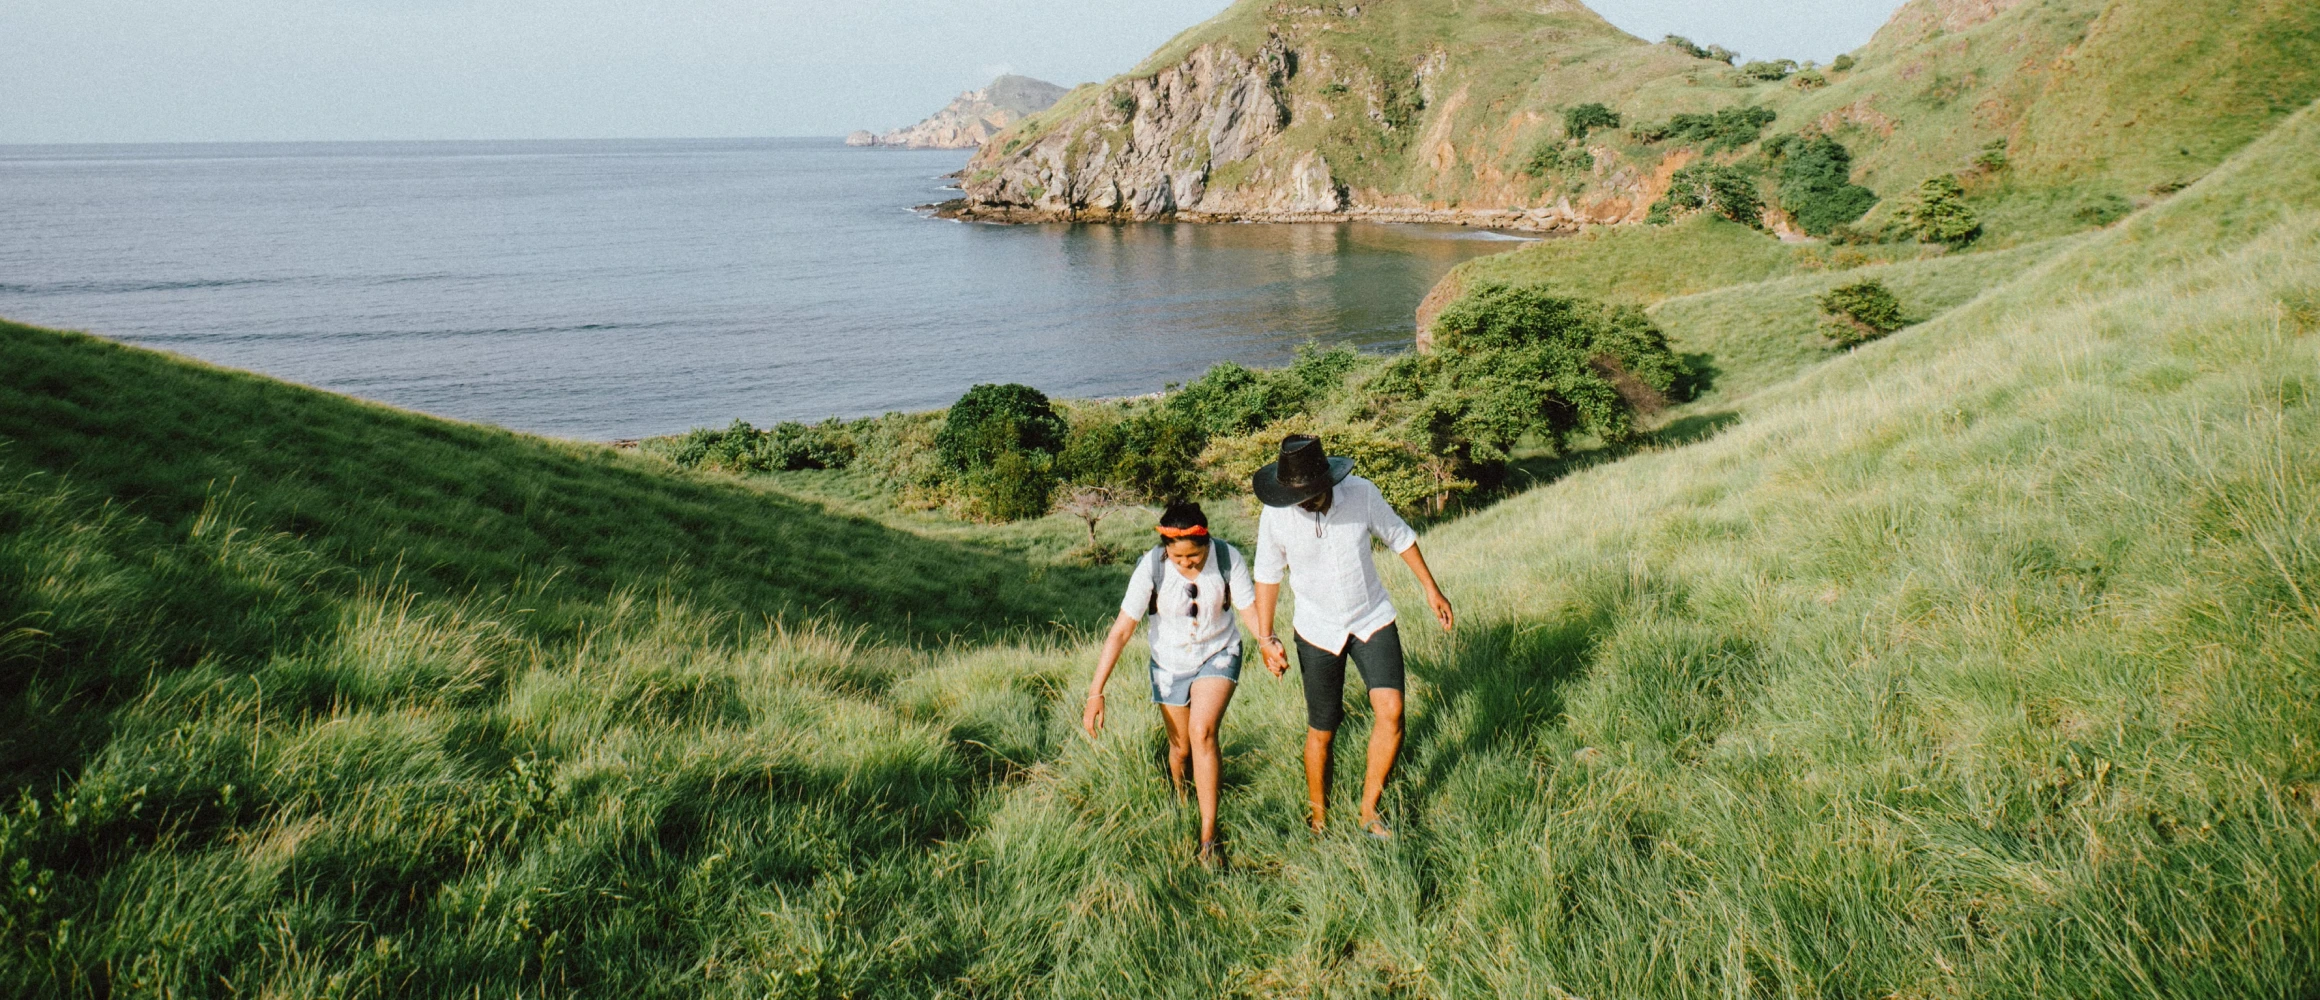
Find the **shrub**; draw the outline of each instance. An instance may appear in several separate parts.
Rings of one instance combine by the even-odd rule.
[[[2091,197],[2084,201],[2075,209],[2074,216],[2079,222],[2091,226],[2100,227],[2107,226],[2133,212],[2135,206],[2125,198],[2114,193]]]
[[[1798,64],[1793,59],[1751,61],[1738,68],[1742,77],[1755,81],[1766,82],[1775,82],[1785,79],[1798,70]]]
[[[1684,36],[1669,34],[1663,37],[1662,43],[1678,49],[1695,58],[1704,59],[1710,58],[1708,51]]]
[[[1663,37],[1662,43],[1683,51],[1695,58],[1720,62],[1730,65],[1737,59],[1737,53],[1719,45],[1701,46],[1682,36],[1670,34]]]
[[[1059,477],[1072,482],[1111,489],[1123,499],[1160,503],[1201,498],[1206,486],[1197,462],[1208,438],[1186,413],[1166,406],[1145,406],[1120,418],[1107,420],[1093,415],[1074,424],[1069,441],[1054,465]]]
[[[1824,134],[1807,140],[1788,136],[1777,137],[1766,146],[1779,164],[1777,192],[1780,206],[1794,216],[1800,228],[1812,236],[1823,236],[1862,217],[1878,200],[1872,190],[1850,183],[1851,154],[1844,146]]]
[[[1956,247],[1970,243],[1981,234],[1982,228],[1977,216],[1964,202],[1964,189],[1954,176],[1942,175],[1928,179],[1920,185],[1918,204],[1908,210],[1908,218],[1914,232],[1920,240]]]
[[[1894,294],[1878,280],[1872,279],[1834,288],[1816,299],[1827,318],[1823,324],[1823,331],[1839,345],[1849,347],[1890,333],[1906,325],[1900,302]]]
[[[1807,69],[1796,74],[1792,81],[1797,88],[1805,90],[1812,90],[1824,87],[1829,83],[1828,77],[1820,71]]]
[[[1018,384],[981,384],[973,387],[947,411],[945,422],[934,443],[944,464],[955,470],[967,471],[987,467],[1005,455],[1029,451],[1052,455],[1062,448],[1068,431],[1063,419],[1056,413],[1046,395],[1031,387]]]
[[[1756,141],[1765,127],[1777,119],[1777,113],[1767,107],[1739,106],[1707,114],[1686,113],[1673,116],[1664,124],[1637,130],[1635,134],[1642,141],[1654,143],[1667,140],[1699,144],[1705,153],[1740,148]]]
[[[655,439],[641,444],[639,449],[684,467],[716,469],[735,473],[846,468],[855,458],[855,446],[848,426],[834,419],[815,426],[783,421],[770,431],[760,431],[745,421],[737,420],[723,430],[699,428],[679,437]]]
[[[1691,164],[1672,175],[1668,192],[1650,208],[1646,221],[1656,224],[1666,224],[1681,214],[1704,208],[1711,209],[1724,218],[1755,228],[1762,228],[1762,204],[1754,177],[1745,168],[1704,163]]]
[[[1042,452],[1006,451],[1000,453],[986,465],[969,472],[961,484],[968,515],[985,520],[1003,522],[1038,517],[1048,513],[1056,484],[1051,457]]]
[[[1132,92],[1120,91],[1111,95],[1109,103],[1112,110],[1116,115],[1122,118],[1129,118],[1133,116],[1137,107],[1137,102]]]
[[[1842,73],[1851,71],[1857,64],[1855,58],[1849,54],[1843,54],[1836,57],[1828,66],[1828,71],[1834,73]]]
[[[1218,364],[1168,397],[1167,405],[1188,417],[1204,434],[1223,435],[1245,433],[1298,411],[1317,390],[1315,382],[1294,368],[1277,371],[1256,371],[1229,360]]]
[[[764,450],[771,468],[790,471],[812,469],[843,469],[852,464],[857,448],[847,424],[834,418],[812,426],[796,422],[781,422],[766,434]]]
[[[1469,291],[1435,318],[1435,352],[1398,358],[1365,387],[1366,392],[1402,418],[1405,436],[1424,443],[1423,452],[1452,458],[1459,468],[1502,465],[1525,434],[1538,433],[1557,448],[1572,431],[1586,429],[1613,441],[1628,434],[1638,409],[1656,407],[1689,371],[1654,324],[1639,310],[1555,295],[1530,287],[1484,284]]]
[[[1583,148],[1567,147],[1557,140],[1548,139],[1542,141],[1533,151],[1525,164],[1524,172],[1536,177],[1542,177],[1566,171],[1592,171],[1594,160],[1592,154]]]
[[[1994,173],[2004,169],[2010,164],[2007,150],[2008,142],[2001,138],[1985,144],[1973,161],[1975,167],[1985,172]]]
[[[1566,109],[1564,113],[1564,126],[1566,135],[1572,139],[1583,141],[1591,131],[1597,128],[1619,128],[1623,122],[1622,116],[1604,104],[1598,103],[1585,103]]]

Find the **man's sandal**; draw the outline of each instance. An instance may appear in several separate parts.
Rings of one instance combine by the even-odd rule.
[[[1395,831],[1381,818],[1371,820],[1364,825],[1364,833],[1374,840],[1382,842],[1391,842],[1396,836]]]

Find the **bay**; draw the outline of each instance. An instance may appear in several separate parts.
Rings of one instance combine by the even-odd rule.
[[[1415,304],[1455,263],[1516,245],[1504,236],[1452,227],[1345,224],[1276,225],[990,226],[935,220],[910,208],[941,199],[965,152],[851,149],[827,139],[0,147],[0,317],[91,332],[425,412],[541,433],[598,440],[667,433],[744,418],[756,423],[943,407],[976,382],[1020,381],[1064,397],[1141,395],[1196,376],[1219,360],[1277,364],[1308,340],[1384,351],[1408,344]]]

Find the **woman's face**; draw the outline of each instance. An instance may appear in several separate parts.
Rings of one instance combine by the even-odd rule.
[[[1170,561],[1186,572],[1197,573],[1205,566],[1209,553],[1209,547],[1207,543],[1191,539],[1178,539],[1170,541],[1166,546],[1165,552]]]

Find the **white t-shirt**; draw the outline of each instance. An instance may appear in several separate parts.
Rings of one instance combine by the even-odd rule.
[[[1416,543],[1416,534],[1392,508],[1372,482],[1354,475],[1336,484],[1331,506],[1326,514],[1315,514],[1300,507],[1266,507],[1259,518],[1255,579],[1271,585],[1282,583],[1285,571],[1293,575],[1291,586],[1295,602],[1294,633],[1312,646],[1334,653],[1342,651],[1349,636],[1367,640],[1397,616],[1373,562],[1371,542],[1373,536],[1398,555]]]
[[[1223,607],[1225,580],[1218,570],[1218,547],[1231,549],[1231,593],[1234,607],[1246,609],[1254,603],[1254,588],[1246,555],[1222,541],[1212,541],[1212,550],[1197,579],[1189,579],[1158,549],[1148,550],[1135,566],[1120,608],[1122,614],[1142,620],[1151,606],[1153,559],[1163,560],[1157,615],[1149,622],[1148,637],[1154,661],[1171,674],[1190,674],[1210,658],[1241,643],[1235,615]],[[1198,585],[1197,614],[1187,615],[1196,605],[1191,596],[1193,586]]]

